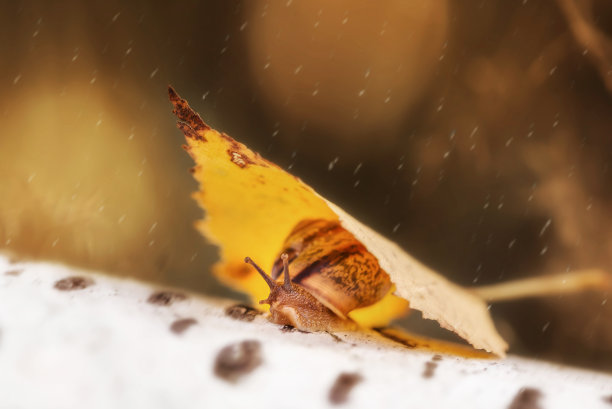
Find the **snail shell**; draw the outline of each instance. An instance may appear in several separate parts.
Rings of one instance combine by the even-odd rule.
[[[283,263],[279,255],[284,253],[288,255],[289,270],[291,282],[304,288],[320,302],[341,317],[346,317],[349,312],[355,309],[368,306],[378,301],[387,294],[391,287],[389,276],[380,267],[377,260],[365,247],[362,243],[336,221],[316,219],[312,220],[304,220],[297,224],[286,239],[282,249],[274,264],[272,271],[272,278],[276,279],[281,275]]]

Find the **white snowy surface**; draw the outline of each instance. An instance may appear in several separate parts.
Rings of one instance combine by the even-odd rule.
[[[62,265],[43,263],[10,263],[6,257],[0,256],[0,409],[51,408],[312,408],[339,407],[362,408],[542,408],[612,408],[612,376],[509,356],[503,360],[477,360],[445,355],[432,364],[433,353],[413,350],[368,336],[339,335],[343,343],[328,334],[307,334],[283,331],[260,316],[249,322],[233,319],[225,315],[225,310],[232,302],[205,298],[191,294],[166,306],[148,303],[149,295],[161,289],[151,285],[73,269]],[[261,345],[261,364],[232,382],[214,374],[215,359],[223,347],[245,340],[258,340]],[[348,393],[346,402],[338,405],[330,401],[330,390],[340,373],[358,374],[361,378]],[[90,277],[94,283],[86,288],[63,291],[54,287],[57,281],[71,276]],[[530,403],[512,405],[523,387],[540,391]],[[197,322],[180,333],[170,330],[174,321],[191,317]],[[433,370],[430,377],[423,376],[428,366]]]

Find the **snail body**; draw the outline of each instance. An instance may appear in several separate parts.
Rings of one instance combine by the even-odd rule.
[[[302,221],[295,226],[286,239],[269,276],[248,257],[245,261],[254,266],[270,288],[270,295],[259,303],[270,304],[270,320],[280,325],[290,325],[305,331],[339,331],[356,329],[358,325],[347,316],[352,310],[372,305],[383,298],[391,288],[391,281],[386,272],[381,269],[376,258],[365,247],[362,243],[336,221],[315,219]],[[283,275],[282,284],[276,281]]]

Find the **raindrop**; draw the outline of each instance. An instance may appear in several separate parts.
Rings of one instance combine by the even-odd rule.
[[[513,137],[511,137],[506,141],[505,146],[508,147],[509,147],[513,140]]]
[[[160,68],[156,68],[151,72],[150,77],[151,79],[158,73],[159,69]]]
[[[401,223],[397,223],[394,227],[393,226],[392,233],[396,233],[400,227]]]
[[[356,180],[353,186],[354,188],[358,187],[359,183],[360,185],[360,180]]]
[[[353,175],[356,175],[359,171],[363,165],[363,163],[361,162],[359,163],[358,163],[353,172]]]
[[[116,22],[121,13],[119,12],[117,13],[113,16],[111,21],[114,23],[115,22]]]
[[[546,254],[548,250],[548,246],[544,246],[540,252],[540,255],[542,255]]]
[[[148,244],[149,247],[153,246],[155,242],[155,240],[151,240]]]
[[[128,55],[132,52],[132,47],[129,47],[125,52],[126,57]]]
[[[300,71],[301,73],[301,71],[303,67],[304,66],[300,65],[299,66],[295,68],[294,73],[296,76]]]
[[[390,96],[387,96],[384,101],[385,104],[390,102]]]
[[[334,170],[333,169],[338,162],[339,161],[339,157],[335,157],[328,165],[328,171]]]
[[[443,158],[446,159],[449,157],[450,153],[450,151],[448,151],[443,154]]]
[[[51,247],[55,247],[59,241],[59,237],[55,239],[52,243]]]
[[[365,71],[364,76],[364,78],[368,78],[370,75],[371,71],[369,68]]]
[[[316,89],[312,92],[312,96],[314,96],[318,95],[319,91],[320,90]]]
[[[556,72],[557,68],[557,66],[554,66],[549,72],[549,76],[551,76]]]
[[[154,231],[158,224],[158,222],[154,222],[151,226],[148,232],[148,234],[150,234]]]
[[[19,74],[13,79],[13,84],[16,85],[18,83],[22,76],[23,75]]]
[[[542,237],[551,224],[552,223],[552,219],[549,218],[545,223],[541,230],[540,231],[539,236]]]
[[[358,96],[361,97],[365,94],[365,89],[363,89],[359,91]]]
[[[269,69],[270,63],[268,62],[266,64],[265,63],[263,68],[265,71],[268,67]]]
[[[35,178],[36,174],[37,173],[33,173],[28,177],[27,182],[27,183],[31,183],[31,181]]]
[[[545,323],[542,328],[542,332],[544,332],[548,329],[550,325],[550,321],[549,321]]]
[[[124,214],[121,216],[120,216],[117,222],[119,223],[117,224],[121,224],[126,218],[126,215]]]
[[[246,21],[241,25],[239,30],[241,31],[245,31],[244,30],[247,26],[248,23]]]
[[[475,126],[472,131],[470,135],[469,134],[469,138],[472,138],[477,132],[479,128],[478,126]]]
[[[347,23],[348,21],[348,17],[345,17],[342,21],[342,23],[343,25]]]
[[[509,250],[510,249],[515,245],[516,241],[516,239],[514,239],[510,241],[508,245]]]
[[[205,100],[208,95],[209,95],[210,91],[206,91],[202,96],[202,100]]]

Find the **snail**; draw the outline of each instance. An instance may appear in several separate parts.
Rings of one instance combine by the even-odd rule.
[[[280,252],[269,275],[249,257],[245,257],[245,262],[253,266],[269,286],[270,293],[267,299],[260,301],[260,304],[270,304],[270,321],[282,325],[290,325],[303,331],[337,331],[354,330],[359,326],[347,316],[350,311],[371,305],[379,301],[388,293],[392,286],[389,276],[379,265],[377,260],[354,235],[342,227],[339,222],[320,219],[302,220],[295,226],[286,239]],[[282,284],[275,281],[283,274]]]

